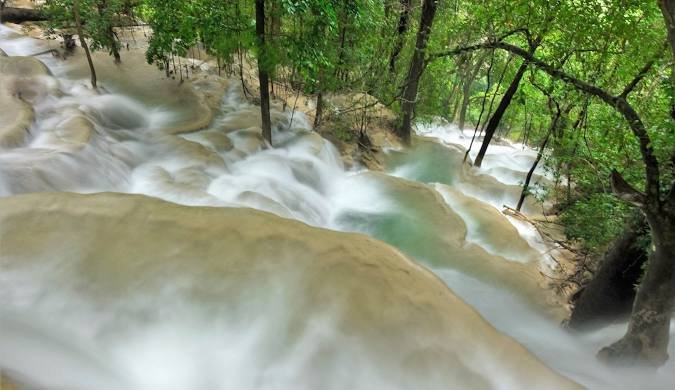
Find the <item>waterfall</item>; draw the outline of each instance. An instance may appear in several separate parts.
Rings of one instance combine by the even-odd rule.
[[[73,63],[52,58],[49,54],[37,56],[51,71],[20,80],[34,93],[25,97],[33,107],[34,120],[19,145],[0,147],[0,197],[40,192],[116,192],[145,195],[188,206],[245,207],[265,211],[315,227],[363,233],[389,243],[430,270],[499,330],[516,339],[553,369],[593,389],[637,388],[645,380],[664,389],[675,383],[673,359],[656,376],[636,370],[613,371],[594,361],[595,350],[621,335],[622,324],[597,332],[574,335],[566,333],[546,312],[547,297],[538,280],[538,272],[550,272],[553,266],[541,237],[531,225],[501,213],[502,205],[515,206],[523,179],[537,153],[525,146],[506,142],[491,146],[480,171],[461,163],[471,136],[446,123],[419,124],[413,149],[387,151],[386,172],[371,172],[361,167],[345,168],[335,146],[315,133],[302,113],[272,107],[274,148],[266,148],[260,135],[258,107],[247,102],[237,81],[228,82],[213,121],[205,127],[194,125],[204,117],[193,113],[199,107],[188,98],[159,89],[153,92],[113,74],[116,68],[102,66],[99,76],[103,87],[98,93],[87,87],[85,74]],[[119,374],[142,389],[198,388],[256,388],[251,369],[236,353],[253,357],[258,338],[275,334],[274,318],[256,317],[252,327],[209,317],[209,310],[185,305],[168,314],[158,309],[179,299],[180,283],[131,302],[159,317],[168,316],[165,325],[141,330],[119,343],[119,330],[97,326],[108,316],[134,316],[125,309],[88,318],[95,308],[63,314],[66,300],[79,301],[75,293],[61,285],[51,286],[57,291],[37,315],[21,299],[53,291],[29,291],[42,274],[60,269],[37,269],[27,275],[0,274],[0,293],[15,292],[0,312],[2,328],[0,338],[0,369],[3,363],[21,378],[22,370],[42,370],[39,385],[49,386],[49,379],[64,380],[75,388],[121,389]],[[343,365],[331,371],[308,374],[308,383],[317,384],[324,374],[348,388],[351,365],[368,364],[346,339],[344,350],[334,352]],[[0,48],[12,57],[44,51],[46,43],[16,34],[0,25]],[[344,337],[320,317],[304,329],[303,344],[324,337]],[[283,372],[301,367],[303,343],[295,357],[278,357],[273,378],[283,378]],[[52,329],[42,320],[55,312],[80,325],[65,332]],[[199,374],[219,372],[214,360],[229,365],[231,377],[217,385]],[[362,369],[359,379],[366,378],[375,389],[394,385],[379,382]],[[528,213],[541,214],[541,205],[530,198],[523,209]],[[538,167],[535,177],[542,183],[551,182],[544,168]],[[0,89],[18,81],[0,73]],[[95,333],[103,334],[108,342],[98,345],[89,342]],[[293,385],[290,379],[275,386],[265,382],[269,389]],[[494,372],[476,362],[474,372]],[[223,321],[220,334],[208,321]],[[204,372],[195,367],[194,360],[206,367]],[[160,85],[164,81],[148,80],[149,85]],[[189,87],[173,87],[179,93]]]

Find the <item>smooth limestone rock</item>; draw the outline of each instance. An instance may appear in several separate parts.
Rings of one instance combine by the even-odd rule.
[[[575,389],[579,386],[550,370],[515,341],[499,333],[453,293],[437,277],[386,244],[366,236],[319,229],[252,209],[185,207],[142,196],[104,193],[93,195],[46,193],[0,198],[0,292],[0,308],[45,319],[51,328],[84,329],[82,333],[112,338],[116,353],[124,352],[125,341],[131,350],[124,361],[133,367],[153,356],[153,370],[130,371],[171,378],[199,357],[195,365],[203,370],[224,360],[241,359],[241,368],[225,376],[237,388],[340,388]],[[148,345],[160,349],[156,356],[146,349],[135,351],[133,342],[168,333],[167,328],[187,321],[198,321],[192,339],[237,330],[224,346],[210,340],[204,348],[234,349],[229,355],[214,355],[198,349],[194,359],[189,353],[202,344],[187,344],[173,357],[171,339]],[[41,368],[30,364],[18,372],[27,378],[40,376]],[[181,364],[163,372],[163,358]],[[0,354],[0,367],[11,363],[11,356]],[[192,316],[184,315],[188,308],[203,309]],[[251,370],[251,381],[235,382]],[[255,355],[245,354],[251,349],[240,349],[253,342]],[[133,334],[137,328],[149,327],[146,333]],[[70,313],[55,320],[52,313]]]
[[[504,184],[489,174],[482,174],[474,168],[466,168],[463,170],[462,187],[463,191],[473,196],[491,199],[497,204],[509,206],[515,208],[523,188],[517,185]],[[536,215],[541,215],[543,208],[541,204],[532,196],[528,196],[525,200],[521,209],[526,214],[531,216]]]
[[[122,52],[122,60],[121,64],[115,64],[107,53],[101,52],[92,53],[98,78],[99,88],[105,91],[131,96],[153,109],[171,111],[175,118],[170,125],[162,126],[162,131],[166,134],[177,134],[190,132],[205,128],[210,124],[214,116],[214,112],[227,88],[228,81],[211,77],[206,78],[202,76],[182,82],[167,77],[163,71],[158,70],[156,66],[147,64],[143,51],[137,48]],[[65,77],[71,79],[79,79],[88,86],[89,69],[84,55],[77,55],[68,58]],[[191,80],[196,84],[194,89]]]
[[[241,129],[252,128],[261,128],[261,115],[259,106],[251,105],[252,106],[245,107],[237,106],[236,111],[230,112],[228,114],[223,120],[221,124],[221,130],[230,133]],[[285,119],[285,114],[280,111],[271,111],[270,114],[272,123],[277,123]]]
[[[50,132],[46,132],[41,140],[40,146],[48,146],[54,149],[59,149],[73,151],[80,150],[90,143],[94,130],[94,126],[90,120],[81,115],[77,115],[68,118],[62,121]]]
[[[17,98],[9,94],[7,90],[3,87],[4,81],[0,76],[0,148],[11,148],[21,145],[27,137],[27,132],[34,119],[34,114],[31,106]]]
[[[42,62],[32,57],[14,57],[0,56],[0,148],[12,148],[22,145],[28,135],[28,131],[34,119],[34,114],[32,106],[29,102],[39,93],[45,80],[39,78],[42,76],[49,76],[50,72]]]
[[[222,132],[213,130],[207,130],[199,133],[209,144],[215,151],[219,152],[228,151],[233,148],[232,142],[228,136]]]
[[[498,171],[486,168],[478,169],[463,161],[466,150],[463,145],[447,143],[439,143],[436,139],[420,136],[413,136],[413,146],[407,150],[388,153],[386,166],[398,175],[410,179],[430,183],[440,183],[460,188],[463,193],[482,199],[487,199],[496,207],[500,208],[504,205],[515,207],[521,194],[522,189],[520,185],[502,183],[489,173]],[[542,211],[542,206],[530,195],[525,201],[522,210],[529,215],[539,215]],[[526,175],[524,171],[521,175],[523,182]]]
[[[441,184],[434,186],[441,194],[446,201],[456,212],[462,216],[474,238],[484,241],[486,245],[490,247],[490,252],[514,260],[522,262],[539,261],[541,254],[530,246],[504,214],[494,207],[475,198],[466,195],[455,188]]]
[[[349,212],[340,217],[339,224],[344,227],[351,227],[394,245],[415,258],[436,269],[453,268],[489,284],[501,287],[521,296],[525,301],[544,311],[553,318],[561,321],[568,313],[557,303],[555,295],[547,293],[539,270],[540,262],[533,260],[532,247],[521,245],[511,248],[511,257],[519,255],[519,261],[509,260],[501,256],[490,253],[480,245],[467,240],[467,227],[462,217],[448,205],[439,192],[430,186],[425,184],[374,172],[365,172],[354,177],[349,185],[354,188],[359,188],[359,180],[378,184],[382,190],[376,202],[388,205],[392,212],[382,211],[375,213]],[[496,227],[492,234],[505,234]],[[501,224],[499,219],[494,224]],[[521,249],[521,254],[515,251]]]
[[[0,73],[4,76],[31,77],[47,75],[51,75],[51,73],[45,64],[33,57],[15,56],[10,57],[4,57],[0,59]]]

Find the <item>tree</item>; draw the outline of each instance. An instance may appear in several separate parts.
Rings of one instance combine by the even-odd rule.
[[[675,60],[675,1],[671,0],[658,0],[659,7],[662,13],[666,26],[668,40],[673,57]],[[675,91],[675,61],[672,61],[671,68],[671,88]],[[675,96],[671,96],[671,118],[675,120]]]
[[[578,90],[599,99],[615,110],[623,117],[639,144],[645,172],[645,191],[640,191],[631,186],[616,170],[611,173],[612,188],[616,196],[639,207],[645,214],[650,227],[655,250],[637,294],[627,333],[622,339],[612,345],[601,350],[599,356],[609,361],[627,360],[660,366],[666,361],[670,319],[672,315],[675,301],[675,240],[671,239],[675,236],[675,181],[661,190],[661,166],[655,155],[652,140],[641,118],[634,108],[627,100],[628,96],[651,69],[654,61],[649,61],[619,95],[615,95],[595,85],[572,76],[533,56],[531,52],[501,40],[490,41],[472,46],[456,49],[451,52],[458,53],[474,50],[500,48],[519,56],[551,77],[569,84]]]
[[[544,136],[539,147],[537,155],[530,169],[527,174],[516,208],[516,210],[520,212],[525,199],[529,192],[530,184],[533,174],[542,158],[547,145],[551,136],[559,125],[561,117],[563,113],[559,103],[552,96],[550,92],[540,87],[534,83],[531,83],[536,87],[548,98],[549,105],[553,112],[551,122],[548,130]],[[555,107],[555,111],[551,108]]]
[[[395,43],[389,61],[389,72],[394,73],[396,69],[396,61],[403,48],[404,44],[405,35],[408,29],[410,14],[411,0],[400,0],[400,6],[401,8],[396,33]]]
[[[94,66],[84,35],[81,21],[80,17],[79,6],[79,0],[73,0],[72,9],[78,35],[81,45],[85,52],[88,64],[90,69],[91,83],[92,86],[95,90],[97,87],[97,79],[95,70]]]
[[[266,60],[267,50],[265,40],[265,0],[256,0],[255,6],[256,6],[255,18],[256,22],[256,29],[258,56],[258,74],[260,89],[260,101],[262,125],[262,134],[264,139],[272,146],[272,140],[269,97],[269,75]]]
[[[474,82],[483,65],[485,55],[478,55],[474,63],[474,58],[470,55],[466,55],[466,58],[462,62],[461,70],[460,70],[462,81],[462,101],[459,116],[459,123],[458,125],[461,130],[464,130],[467,110],[471,96],[473,82]]]
[[[89,29],[93,44],[93,49],[107,49],[114,59],[115,63],[121,63],[120,51],[121,45],[114,30],[114,22],[121,9],[122,3],[118,0],[97,0],[93,4],[96,12],[97,18],[92,18],[88,20]]]
[[[398,129],[398,133],[404,143],[410,144],[411,136],[411,130],[413,115],[413,111],[417,100],[418,84],[424,70],[425,62],[427,42],[429,38],[436,11],[437,4],[437,0],[424,0],[423,3],[419,27],[417,35],[415,48],[403,89],[401,108],[402,114],[401,124]]]
[[[491,117],[485,130],[485,135],[480,149],[474,162],[474,166],[479,167],[481,166],[489,145],[497,129],[519,86],[522,78],[528,66],[528,62],[525,59],[518,69],[516,73],[495,111]],[[529,46],[529,53],[533,54],[540,42],[540,38],[536,38],[533,40],[528,40]]]
[[[90,41],[89,50],[107,50],[117,64],[121,61],[120,50],[121,45],[114,30],[114,26],[121,24],[123,10],[133,8],[134,4],[129,3],[125,0],[78,0],[78,6],[81,22],[79,27]],[[44,11],[50,30],[57,30],[66,31],[72,28],[75,23],[75,30],[79,29],[74,18],[74,13],[67,11],[74,7],[74,0],[47,0],[44,6]]]

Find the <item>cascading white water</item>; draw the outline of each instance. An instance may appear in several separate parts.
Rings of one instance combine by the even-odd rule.
[[[264,148],[259,133],[257,108],[244,101],[236,83],[229,87],[216,118],[207,129],[177,135],[165,130],[181,119],[180,107],[149,101],[119,86],[109,84],[107,93],[97,94],[85,86],[86,80],[68,78],[68,66],[47,56],[41,56],[54,75],[40,77],[40,88],[48,92],[34,98],[36,120],[24,145],[0,150],[0,196],[47,191],[99,192],[110,191],[144,194],[187,205],[253,207],[320,227],[368,233],[397,247],[430,268],[466,301],[475,306],[494,326],[518,340],[553,368],[592,388],[632,388],[642,380],[663,389],[675,381],[675,371],[672,361],[657,374],[609,370],[597,364],[592,356],[598,347],[618,337],[622,328],[576,336],[565,333],[554,322],[544,317],[519,293],[508,275],[482,275],[483,269],[470,263],[474,256],[497,262],[529,264],[534,260],[546,268],[542,245],[533,229],[498,212],[503,204],[514,205],[519,186],[537,153],[520,145],[492,145],[481,170],[465,170],[460,162],[471,136],[447,125],[420,126],[418,134],[437,138],[441,142],[423,142],[409,152],[391,151],[390,175],[370,173],[364,170],[345,170],[336,147],[307,129],[311,128],[302,114],[275,111],[274,148]],[[252,330],[236,326],[206,327],[211,318],[202,309],[185,305],[168,317],[166,325],[140,331],[121,342],[114,329],[97,329],[93,309],[69,314],[78,319],[68,335],[52,331],[42,322],[47,314],[62,315],[60,298],[77,302],[77,295],[57,294],[43,302],[38,320],[22,306],[20,293],[14,307],[2,308],[1,353],[8,354],[0,362],[19,374],[34,364],[51,366],[51,356],[70,351],[68,358],[44,371],[40,385],[49,386],[50,376],[74,388],[120,388],[131,383],[139,389],[200,388],[256,388],[247,364],[228,350],[250,357],[258,337],[275,326],[258,317]],[[31,54],[44,49],[39,42],[15,35],[0,25],[0,47],[10,55]],[[179,299],[172,290],[133,303],[161,316],[160,306]],[[331,324],[317,323],[307,328],[304,343],[311,343],[314,337],[333,337]],[[216,374],[221,365],[202,370],[212,360],[229,362],[229,378],[211,382],[203,375]],[[275,379],[284,377],[283,373],[302,366],[300,356],[275,365]],[[0,286],[20,292],[21,280],[4,274]],[[344,356],[341,376],[348,376],[349,356],[359,355],[358,351],[340,351]],[[432,216],[455,218],[456,226],[433,225]],[[380,389],[391,385],[368,377],[366,369],[359,378]],[[91,343],[91,334],[111,332],[106,344]],[[82,129],[79,137],[62,132],[75,128]],[[536,172],[543,181],[547,176],[541,167]],[[24,291],[26,297],[47,292]],[[21,336],[43,334],[43,340]],[[436,231],[436,226],[448,227],[448,231]],[[530,203],[528,211],[538,211]],[[455,242],[446,238],[456,234]]]

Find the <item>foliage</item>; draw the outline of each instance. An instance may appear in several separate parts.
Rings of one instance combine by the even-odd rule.
[[[598,254],[604,251],[614,238],[620,234],[623,229],[625,222],[631,211],[631,207],[620,201],[610,194],[595,194],[587,198],[578,200],[563,212],[561,221],[564,225],[567,236],[571,239],[580,241],[584,250]]]
[[[266,46],[256,47],[254,2],[242,0],[144,0],[138,3],[127,0],[82,0],[83,18],[93,48],[113,50],[118,45],[110,29],[116,18],[132,9],[153,28],[147,53],[148,61],[166,68],[174,56],[186,56],[192,47],[202,47],[222,64],[243,64],[243,57],[252,54],[271,76],[306,94],[366,92],[398,111],[398,97],[404,87],[420,17],[420,7],[413,1],[407,30],[399,36],[398,23],[403,7],[401,0],[266,0]],[[656,155],[662,166],[663,192],[673,180],[672,160],[675,153],[675,128],[669,112],[673,99],[671,58],[663,48],[665,29],[657,3],[640,0],[514,0],[508,1],[452,0],[440,2],[427,49],[428,54],[498,38],[524,49],[536,42],[536,57],[573,76],[618,95],[650,60],[656,61],[628,97],[646,125]],[[545,89],[565,111],[545,154],[546,167],[556,179],[554,184],[536,193],[550,194],[560,204],[569,207],[563,214],[570,238],[581,240],[586,248],[602,247],[616,234],[629,207],[612,198],[608,176],[615,169],[635,188],[645,188],[644,164],[636,138],[617,111],[597,99],[586,96],[530,66],[500,125],[499,135],[538,146],[546,133],[552,117],[551,101],[541,92]],[[427,63],[420,84],[415,110],[417,121],[430,121],[439,116],[455,122],[464,110],[468,125],[483,127],[523,60],[502,50],[493,49],[440,58]],[[71,27],[70,0],[47,0],[46,10],[52,15],[52,27]],[[403,44],[394,73],[389,71],[389,57],[400,39]]]
[[[129,18],[128,14],[135,4],[128,0],[80,0],[79,5],[84,34],[90,41],[89,47],[93,50],[106,50],[118,60],[121,46],[114,30],[115,26],[122,24],[122,20]],[[74,33],[75,25],[72,8],[74,0],[47,0],[43,8],[48,16],[48,23],[49,31],[53,32],[57,29]]]

